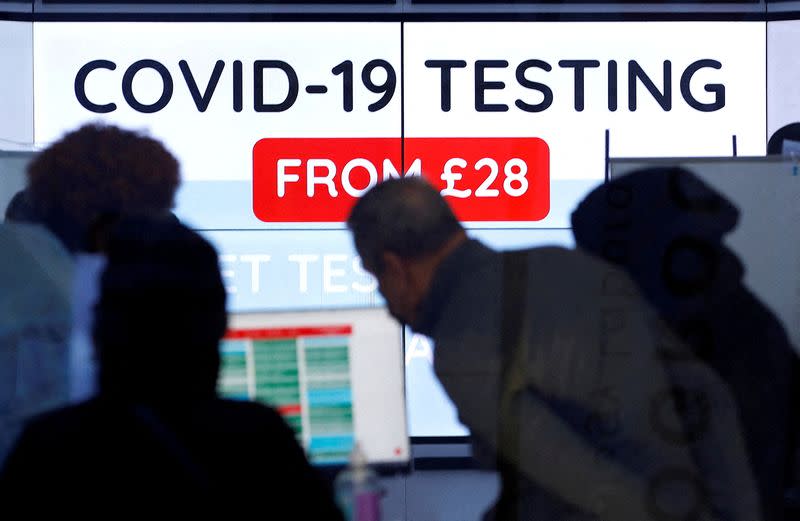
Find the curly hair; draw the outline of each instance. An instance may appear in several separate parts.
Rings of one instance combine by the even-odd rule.
[[[28,189],[31,201],[42,222],[72,251],[87,249],[88,232],[95,221],[106,214],[156,214],[168,212],[174,206],[174,195],[180,183],[179,165],[177,159],[158,141],[150,137],[114,126],[99,124],[89,124],[67,134],[37,155],[27,167]]]

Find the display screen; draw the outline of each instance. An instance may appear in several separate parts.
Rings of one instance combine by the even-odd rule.
[[[409,460],[409,446],[405,417],[401,328],[383,308],[232,314],[228,331],[221,345],[222,368],[219,383],[220,393],[228,398],[259,401],[276,408],[293,429],[314,464],[345,464],[357,439],[369,461],[376,463],[403,463]]]
[[[372,185],[388,177],[423,175],[437,186],[473,235],[500,249],[549,244],[572,245],[569,215],[581,198],[605,178],[607,157],[703,156],[732,154],[761,155],[766,150],[766,22],[756,22],[289,22],[64,22],[33,22],[33,121],[35,142],[43,146],[83,123],[98,120],[147,131],[164,142],[180,160],[183,178],[175,211],[179,218],[205,235],[218,248],[233,315],[296,309],[346,308],[383,305],[374,280],[362,267],[343,222],[354,201]],[[409,431],[412,436],[456,436],[466,434],[430,369],[436,346],[409,335],[405,346]]]

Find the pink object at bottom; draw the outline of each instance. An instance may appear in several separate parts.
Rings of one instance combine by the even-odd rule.
[[[375,492],[371,492],[367,493],[358,494],[355,499],[355,517],[354,521],[380,521],[380,494]]]

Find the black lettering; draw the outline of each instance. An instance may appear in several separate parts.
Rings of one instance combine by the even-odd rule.
[[[198,87],[187,61],[180,59],[179,66],[184,77],[192,97],[196,106],[201,113],[206,111],[223,71],[225,64],[224,60],[217,60],[204,93],[201,95]]]
[[[628,85],[629,107],[630,111],[635,111],[637,107],[637,77],[660,105],[664,111],[671,111],[671,63],[668,59],[663,62],[664,92],[660,92],[653,82],[635,60],[630,60],[628,71]]]
[[[243,85],[242,62],[236,59],[233,63],[233,110],[240,113],[243,109]]]
[[[465,68],[467,64],[465,60],[425,60],[425,66],[429,68],[441,68],[441,110],[444,112],[449,112],[451,108],[451,70],[454,68]]]
[[[505,88],[505,83],[501,81],[486,81],[484,78],[485,69],[490,68],[503,68],[508,67],[508,61],[504,60],[476,60],[475,65],[475,109],[479,112],[505,112],[509,110],[507,104],[489,104],[485,103],[485,91],[490,89],[495,90],[499,90]]]
[[[524,73],[531,68],[538,68],[548,72],[552,70],[551,65],[541,60],[532,59],[521,62],[516,70],[516,79],[521,86],[541,92],[543,96],[543,101],[537,104],[530,104],[517,99],[514,104],[523,111],[534,113],[544,111],[552,105],[553,99],[553,92],[547,85],[527,79]]]
[[[133,63],[126,71],[123,77],[122,88],[123,96],[130,107],[139,112],[146,113],[154,113],[160,111],[167,105],[171,98],[173,93],[173,82],[170,74],[166,67],[158,61],[146,59]],[[154,70],[161,76],[163,87],[161,96],[155,103],[148,105],[140,103],[135,97],[132,91],[132,84],[135,76],[141,69],[149,68]]]
[[[115,70],[117,65],[113,62],[108,60],[92,60],[80,68],[75,78],[74,89],[76,97],[81,106],[94,113],[106,113],[113,112],[117,108],[115,103],[101,104],[97,104],[90,101],[86,95],[85,90],[85,82],[89,73],[96,69],[100,69]]]
[[[719,61],[708,59],[702,59],[690,64],[681,76],[680,86],[682,95],[687,104],[698,111],[705,112],[711,112],[722,109],[725,105],[725,88],[723,84],[707,84],[703,87],[706,92],[713,93],[715,97],[713,103],[700,103],[692,94],[690,88],[690,83],[693,76],[699,69],[706,68],[721,69],[722,65]]]
[[[298,78],[294,70],[288,63],[278,60],[256,60],[254,63],[254,110],[257,112],[282,112],[289,109],[295,102],[297,98],[299,90],[299,85]],[[265,69],[278,69],[284,72],[289,83],[289,89],[286,97],[281,103],[269,104],[263,102],[264,86],[263,73]]]
[[[618,106],[618,87],[617,62],[611,59],[608,63],[608,109],[613,112],[617,110]]]
[[[584,94],[585,74],[584,72],[586,68],[596,68],[600,66],[600,62],[597,60],[559,60],[559,66],[563,68],[574,68],[574,109],[579,112],[584,110]]]

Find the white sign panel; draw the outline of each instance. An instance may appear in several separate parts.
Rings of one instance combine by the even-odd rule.
[[[367,66],[374,84],[382,83],[387,75],[400,73],[400,23],[37,23],[34,42],[36,141],[47,143],[88,120],[100,119],[127,127],[144,128],[165,141],[181,160],[184,180],[251,180],[252,174],[251,153],[256,141],[271,137],[400,137],[400,105],[399,86],[390,96],[370,91],[362,76]],[[385,105],[371,112],[370,105],[384,99]]]
[[[776,131],[785,125],[800,122],[800,68],[797,61],[797,50],[800,43],[800,21],[788,21],[770,22],[768,26],[768,76],[767,80],[768,88],[768,130],[770,136]]]
[[[527,136],[543,138],[550,148],[551,180],[604,178],[605,129],[610,131],[611,156],[702,156],[731,154],[732,135],[737,135],[739,155],[756,155],[765,152],[765,22],[677,22],[617,22],[521,23],[405,23],[405,136]]]
[[[33,23],[23,22],[0,21],[0,66],[4,72],[3,80],[0,84],[0,150],[29,150],[33,139],[33,66],[31,52],[33,44]]]
[[[606,134],[611,156],[700,156],[732,154],[734,135],[740,156],[764,154],[766,127],[766,24],[762,22],[652,22],[256,23],[54,23],[35,23],[34,40],[35,141],[43,145],[86,122],[97,119],[147,131],[164,141],[180,160],[185,182],[178,197],[177,216],[207,233],[220,250],[232,311],[372,305],[380,302],[374,281],[363,271],[340,219],[324,227],[325,209],[337,205],[340,217],[347,206],[333,196],[344,171],[360,153],[385,175],[387,163],[402,176],[420,159],[422,173],[448,190],[450,200],[476,218],[472,229],[494,247],[505,248],[535,243],[569,243],[569,216],[576,203],[605,176]],[[431,381],[428,344],[416,342],[407,360],[411,435],[463,434],[454,417],[435,411],[451,410]],[[263,222],[282,194],[280,186],[258,215],[253,208],[263,186],[254,184],[255,168],[279,158],[284,167],[285,190],[293,190],[293,215],[316,214],[306,222]],[[528,187],[537,187],[531,204],[537,214],[518,226],[515,212],[493,224],[491,193],[512,203],[530,195]],[[354,170],[349,182],[359,191],[364,188],[364,172]],[[306,140],[315,153],[301,154]],[[306,202],[306,185],[317,189]],[[289,146],[295,156],[278,157]],[[363,140],[356,148],[347,138]]]

